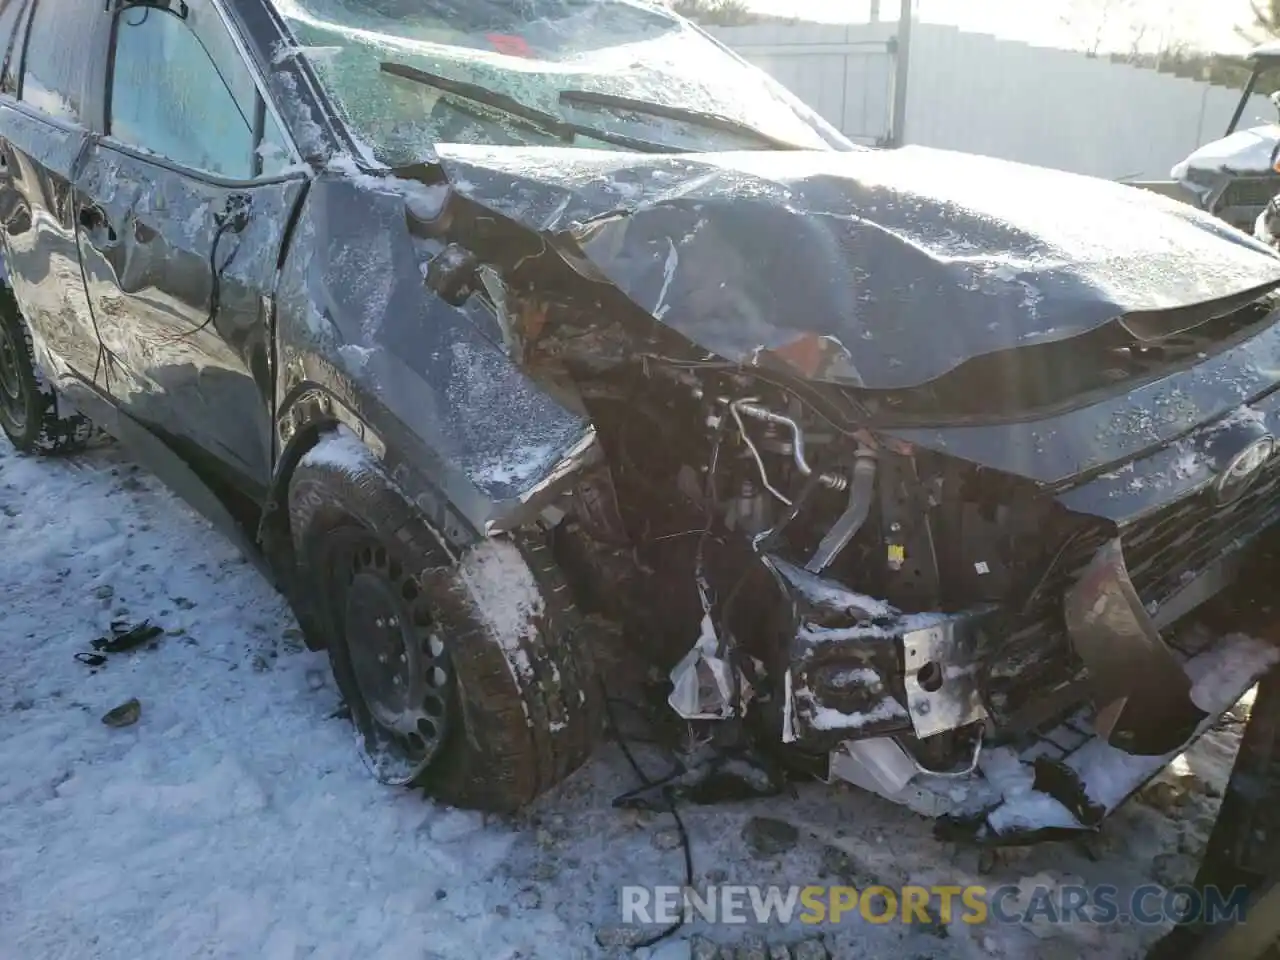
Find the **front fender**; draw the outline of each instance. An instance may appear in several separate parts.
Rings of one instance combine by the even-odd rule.
[[[415,498],[442,501],[427,513],[456,512],[459,523],[480,536],[510,530],[532,520],[557,495],[568,477],[599,455],[591,422],[541,388],[513,362],[502,346],[483,333],[476,303],[453,308],[424,287],[419,246],[407,229],[404,194],[366,182],[326,175],[318,179],[308,195],[281,275],[277,305],[277,411],[279,449],[284,450],[307,423],[345,418],[358,432],[376,436],[391,476]],[[329,411],[298,413],[319,397],[328,397]],[[287,468],[289,457],[280,456],[277,467]]]

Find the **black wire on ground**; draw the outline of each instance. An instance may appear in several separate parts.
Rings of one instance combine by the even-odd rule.
[[[650,788],[673,778],[669,776],[658,781],[651,780],[635,758],[619,725],[613,709],[614,701],[601,680],[601,686],[607,719],[622,753],[644,788]],[[684,890],[693,887],[694,872],[690,837],[678,810],[669,785],[661,790],[667,809],[674,819],[682,847],[685,869]],[[655,945],[680,930],[685,925],[685,911],[682,907],[679,917],[664,929],[645,939],[634,944],[634,948],[645,948]]]

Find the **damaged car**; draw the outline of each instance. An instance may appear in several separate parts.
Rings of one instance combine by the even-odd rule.
[[[388,784],[419,784],[449,802],[498,811],[521,807],[583,764],[602,732],[601,652],[621,634],[630,655],[669,674],[668,708],[703,736],[741,742],[799,772],[872,790],[981,841],[1004,842],[1090,830],[1225,711],[1278,657],[1265,640],[1181,628],[1246,567],[1280,513],[1274,433],[1280,410],[1280,259],[1261,243],[1186,205],[1119,184],[936,149],[859,149],[769,77],[666,8],[631,0],[113,0],[86,12],[64,0],[0,0],[0,238],[9,278],[0,325],[0,424],[19,450],[75,450],[97,429],[112,435],[253,554],[291,600],[312,646],[326,648],[370,770]]]

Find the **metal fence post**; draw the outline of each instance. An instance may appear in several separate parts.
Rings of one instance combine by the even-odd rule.
[[[905,145],[905,130],[907,107],[907,90],[910,68],[910,56],[914,0],[901,0],[901,7],[898,32],[895,41],[895,67],[891,126],[889,146],[898,147]]]

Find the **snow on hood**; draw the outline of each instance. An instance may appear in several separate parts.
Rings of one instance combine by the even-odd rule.
[[[871,388],[903,388],[926,382],[981,354],[1073,337],[1131,312],[1171,310],[1280,285],[1280,262],[1264,246],[1193,207],[1130,186],[988,158],[916,147],[890,151],[770,151],[685,155],[449,144],[438,149],[447,174],[458,194],[546,236],[580,271],[616,286],[641,308],[697,345],[732,361],[775,366],[815,379]]]
[[[1189,169],[1265,174],[1272,173],[1272,153],[1280,139],[1280,124],[1268,124],[1238,131],[1229,136],[1202,146],[1173,168],[1170,176],[1176,180],[1184,180]]]

